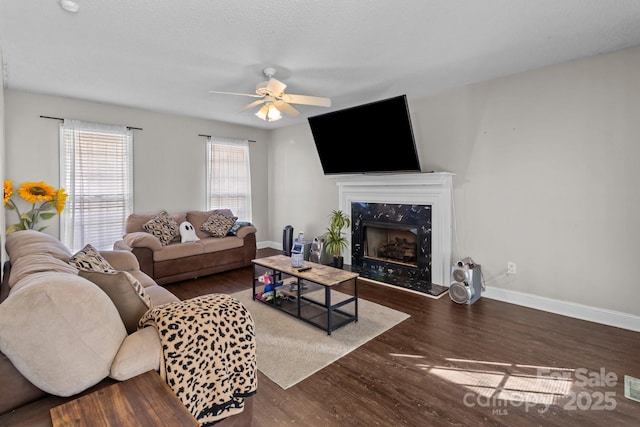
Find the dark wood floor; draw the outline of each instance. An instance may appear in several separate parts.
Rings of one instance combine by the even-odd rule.
[[[640,426],[640,403],[624,398],[624,375],[640,377],[640,333],[579,320],[483,298],[471,306],[454,304],[447,296],[434,299],[381,285],[360,281],[359,297],[411,314],[410,318],[317,373],[285,391],[260,373],[253,426],[264,427],[289,425],[304,426],[550,426]],[[252,267],[196,280],[165,286],[182,299],[213,292],[231,293],[251,287]],[[264,249],[257,256],[268,256],[279,251]]]

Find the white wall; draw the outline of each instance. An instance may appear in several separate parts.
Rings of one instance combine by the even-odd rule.
[[[171,213],[205,208],[205,151],[206,139],[198,134],[243,138],[257,141],[250,144],[253,222],[258,230],[257,241],[266,240],[268,226],[267,131],[236,125],[89,102],[66,98],[6,90],[4,94],[6,107],[6,177],[14,180],[14,187],[25,181],[44,181],[54,186],[59,187],[58,148],[58,120],[42,119],[40,115],[117,124],[142,128],[134,131],[134,210],[139,213],[153,213],[165,209]],[[59,225],[56,217],[50,221],[46,232],[59,237]],[[16,222],[15,213],[8,212],[7,223]]]
[[[640,47],[446,91],[419,99],[408,98],[423,171],[436,170],[455,172],[454,183],[457,238],[453,243],[454,259],[470,256],[483,266],[484,279],[493,287],[638,316],[640,312],[640,287],[630,274],[635,271],[640,253],[636,246],[640,238],[640,72]],[[323,176],[308,124],[274,131],[269,149],[270,167],[270,239],[279,243],[283,226],[289,223],[313,235],[323,231],[328,213],[338,207],[337,189],[332,179]],[[518,270],[515,276],[504,277],[507,261],[516,261]]]

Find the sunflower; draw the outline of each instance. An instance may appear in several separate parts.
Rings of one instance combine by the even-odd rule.
[[[67,197],[67,195],[64,189],[60,187],[56,193],[55,200],[55,207],[58,214],[59,214],[63,211]]]
[[[34,204],[38,201],[44,202],[51,201],[56,195],[56,190],[51,186],[42,181],[38,182],[25,182],[18,188],[18,192],[19,196],[28,202]]]
[[[4,183],[4,196],[3,205],[6,205],[7,203],[10,199],[13,194],[12,181],[13,180],[5,180]]]

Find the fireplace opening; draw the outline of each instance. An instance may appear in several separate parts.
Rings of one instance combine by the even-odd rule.
[[[418,248],[418,230],[417,226],[399,225],[363,222],[363,255],[365,258],[378,260],[400,264],[405,266],[417,268]]]

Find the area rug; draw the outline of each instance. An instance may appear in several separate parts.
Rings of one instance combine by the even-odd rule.
[[[260,302],[252,300],[252,290],[248,289],[232,295],[245,305],[254,319],[257,343],[256,355],[258,369],[270,379],[284,389],[289,388],[346,355],[360,346],[410,317],[408,314],[359,298],[358,303],[358,322],[353,322],[333,331],[330,336],[326,332],[288,314],[279,311]],[[336,302],[347,295],[333,291],[331,300]],[[347,312],[352,303],[342,308]]]

